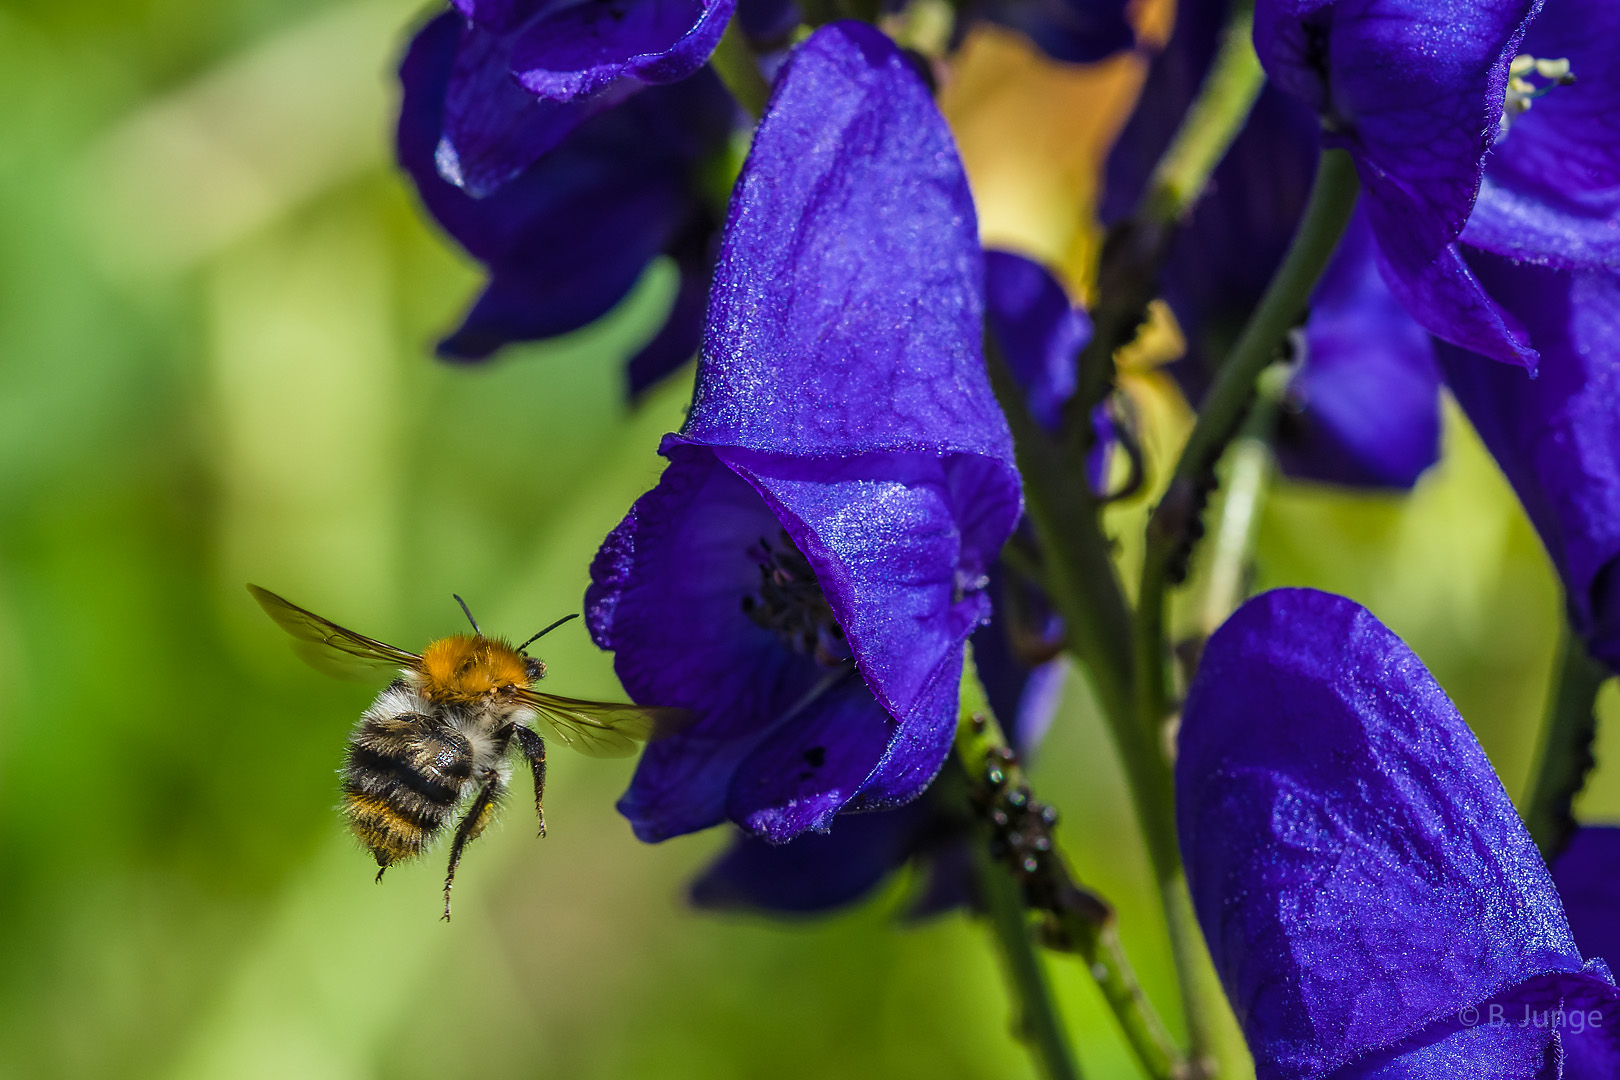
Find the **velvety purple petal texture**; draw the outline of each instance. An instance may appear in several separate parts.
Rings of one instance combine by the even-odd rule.
[[[652,88],[578,127],[550,152],[492,194],[477,199],[442,178],[435,158],[444,124],[445,93],[463,31],[462,20],[453,12],[429,23],[412,44],[400,68],[404,94],[398,134],[398,157],[436,221],[489,270],[490,282],[458,328],[440,344],[441,356],[478,360],[513,342],[543,339],[576,330],[605,314],[628,293],[652,259],[665,251],[675,256],[682,273],[681,287],[664,328],[630,365],[632,391],[650,384],[695,354],[711,264],[711,238],[717,225],[699,194],[697,174],[703,162],[724,150],[735,117],[732,101],[713,75],[705,72],[670,88]]]
[[[545,12],[529,23],[516,43],[511,67],[523,87],[539,97],[563,102],[599,92],[620,78],[653,84],[674,82],[691,76],[708,61],[736,7],[736,0],[588,0]]]
[[[1444,372],[1456,398],[1511,482],[1564,581],[1572,623],[1595,656],[1620,669],[1620,390],[1620,275],[1602,271],[1557,271],[1477,253],[1472,260],[1481,279],[1525,321],[1546,356],[1537,379],[1509,369],[1498,370],[1448,345],[1439,349]]]
[[[851,22],[826,27],[798,49],[781,77],[732,201],[712,294],[700,382],[685,433],[694,440],[808,457],[845,456],[879,450],[923,450],[933,455],[955,452],[1011,461],[1011,439],[985,376],[982,357],[983,269],[972,200],[951,135],[926,89],[897,48],[879,31]]]
[[[1424,470],[1438,460],[1440,450],[1439,371],[1429,336],[1391,296],[1376,266],[1371,233],[1363,214],[1357,214],[1314,293],[1304,335],[1306,356],[1291,384],[1275,448],[1288,475],[1353,486],[1410,488]]]
[[[1255,17],[1255,46],[1271,81],[1305,101],[1323,118],[1327,144],[1346,147],[1355,158],[1390,288],[1413,315],[1437,336],[1497,359],[1533,368],[1537,354],[1476,283],[1453,247],[1479,192],[1486,156],[1496,141],[1507,88],[1508,67],[1541,0],[1258,0]]]
[[[915,798],[939,770],[951,744],[964,640],[988,614],[984,575],[1022,511],[1009,434],[988,385],[982,357],[983,275],[972,204],[951,137],[920,78],[887,37],[862,23],[825,26],[799,47],[783,71],[734,194],[711,296],[695,398],[684,429],[660,449],[672,461],[657,489],[643,497],[602,547],[587,597],[588,623],[635,700],[692,709],[693,725],[650,746],[620,807],[644,839],[654,840],[714,824],[724,816],[773,843],[827,828],[838,811],[897,805]],[[788,614],[808,617],[817,629],[779,633],[781,596],[774,581],[795,590]]]
[[[1209,641],[1183,714],[1176,772],[1178,828],[1194,904],[1218,971],[1246,1032],[1260,1078],[1537,1076],[1550,1034],[1528,1043],[1487,1027],[1471,1028],[1459,1011],[1501,995],[1546,996],[1528,983],[1540,976],[1579,972],[1582,965],[1550,876],[1484,753],[1446,695],[1414,654],[1366,610],[1344,598],[1309,590],[1276,590],[1249,601]]]

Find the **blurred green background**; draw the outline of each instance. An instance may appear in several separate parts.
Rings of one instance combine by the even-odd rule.
[[[392,59],[419,7],[406,0],[4,0],[0,19],[0,1077],[42,1077],[917,1077],[1028,1077],[988,940],[965,916],[896,927],[903,882],[847,915],[794,925],[695,914],[683,906],[683,884],[725,840],[718,832],[646,848],[611,809],[632,765],[554,754],[545,842],[518,809],[468,853],[452,925],[438,923],[440,856],[372,884],[372,867],[333,812],[344,737],[375,688],[330,682],[300,666],[242,588],[252,579],[357,629],[410,647],[459,626],[455,589],[494,631],[521,635],[577,607],[594,546],[659,471],[657,436],[680,424],[684,378],[632,409],[620,402],[620,366],[668,301],[672,276],[658,266],[621,310],[581,334],[468,371],[431,361],[427,347],[475,289],[477,274],[423,222],[387,161]],[[1359,598],[1408,639],[1458,700],[1515,793],[1525,781],[1558,621],[1558,596],[1539,547],[1495,469],[1453,416],[1446,459],[1408,500],[1289,488],[1273,495],[1261,527],[1260,584],[1314,584]],[[1172,976],[1110,750],[1078,681],[1035,772],[1041,792],[1064,810],[1063,838],[1080,873],[1119,906],[1123,934],[1151,994],[1167,1001]],[[1133,1075],[1083,971],[1061,959],[1052,967],[1091,1077]],[[615,696],[612,667],[576,623],[544,643],[558,693]],[[1605,772],[1585,799],[1589,816],[1620,813],[1620,771]],[[1140,524],[1140,505],[1114,523],[1128,534]]]

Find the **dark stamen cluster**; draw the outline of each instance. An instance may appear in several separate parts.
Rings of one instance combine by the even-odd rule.
[[[793,651],[811,656],[822,666],[834,667],[852,657],[843,629],[838,623],[807,559],[785,532],[780,532],[776,545],[762,537],[747,553],[759,566],[760,582],[756,592],[745,595],[741,602],[742,609],[756,625],[772,632]]]

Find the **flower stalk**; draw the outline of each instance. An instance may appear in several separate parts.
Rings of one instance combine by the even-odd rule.
[[[1030,943],[1029,911],[1039,915],[1039,940],[1051,950],[1078,955],[1105,998],[1144,1074],[1152,1080],[1180,1080],[1187,1076],[1184,1059],[1140,985],[1117,936],[1113,911],[1107,903],[1078,884],[1050,833],[1057,820],[1055,811],[1033,800],[1017,754],[1010,747],[990,707],[970,654],[964,667],[955,750],[956,776],[965,778],[968,801],[978,825],[974,851],[976,878],[986,911],[1008,955],[1008,970],[1021,1004],[1020,1030],[1048,1062],[1067,1038],[1059,1028],[1059,1042],[1048,1046],[1044,1015],[1052,1009],[1042,971],[1012,951]]]
[[[987,918],[1000,945],[1009,985],[1017,1001],[1016,1031],[1020,1039],[1028,1044],[1045,1080],[1078,1080],[1082,1076],[1069,1039],[1058,1015],[1049,980],[1036,951],[1030,927],[1011,873],[991,856],[986,842],[973,844],[975,879],[985,906]]]
[[[1157,292],[1158,270],[1168,251],[1176,227],[1201,197],[1212,173],[1242,129],[1266,79],[1252,45],[1253,2],[1236,2],[1223,29],[1221,47],[1196,99],[1186,113],[1130,218],[1114,226],[1106,240],[1098,273],[1097,298],[1091,309],[1095,333],[1079,358],[1079,387],[1069,409],[1069,430],[1080,434],[1089,430],[1082,421],[1113,385],[1114,353],[1134,339]]]
[[[1550,689],[1542,741],[1523,815],[1532,839],[1549,865],[1565,849],[1577,826],[1570,808],[1595,763],[1592,751],[1597,725],[1594,707],[1596,696],[1609,674],[1605,667],[1591,658],[1581,640],[1564,627]]]
[[[734,14],[710,59],[710,65],[740,106],[756,121],[761,117],[768,102],[771,89],[760,70],[758,63],[742,31],[738,18]]]
[[[1138,738],[1157,744],[1173,714],[1168,691],[1168,650],[1166,646],[1166,594],[1169,584],[1182,579],[1205,501],[1214,484],[1214,466],[1243,421],[1253,399],[1258,378],[1276,356],[1286,336],[1299,319],[1348,222],[1359,192],[1359,180],[1348,154],[1338,149],[1323,152],[1307,207],[1288,252],[1207,395],[1165,495],[1150,517],[1134,625],[1134,712]],[[1230,1012],[1209,970],[1209,962],[1180,879],[1179,860],[1176,873],[1160,879],[1189,1029],[1189,1056],[1196,1062],[1226,1056],[1216,1052],[1218,1018]]]

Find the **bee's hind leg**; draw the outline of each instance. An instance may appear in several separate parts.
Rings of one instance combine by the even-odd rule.
[[[504,790],[498,773],[491,772],[458,825],[451,848],[444,888],[445,904],[442,919],[450,922],[451,912],[451,893],[454,879],[465,845],[480,834],[494,813],[496,802]]]
[[[530,764],[534,779],[535,795],[535,806],[539,827],[539,835],[544,838],[546,830],[543,808],[543,797],[546,775],[546,750],[544,740],[535,732],[519,725],[515,730],[516,737],[522,752]]]

